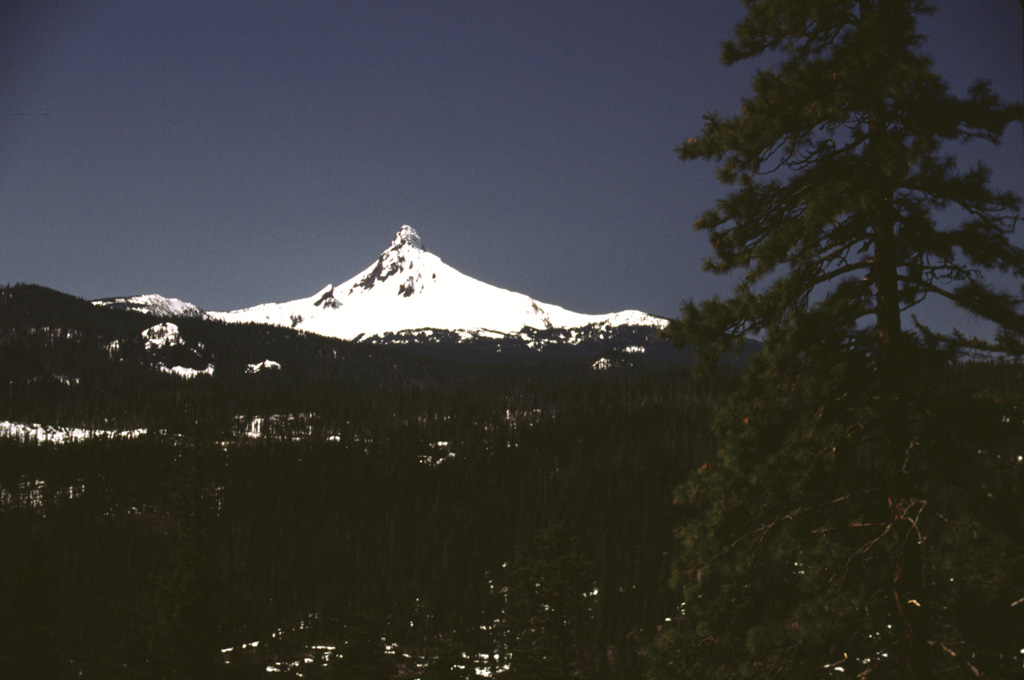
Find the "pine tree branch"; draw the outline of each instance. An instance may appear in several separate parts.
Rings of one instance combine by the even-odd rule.
[[[931,646],[937,646],[950,656],[952,658],[956,658],[961,662],[973,673],[975,677],[983,677],[981,671],[966,658],[959,656],[956,652],[940,641],[928,640],[928,644]]]
[[[813,506],[799,507],[775,519],[741,535],[731,542],[727,547],[691,569],[699,571],[705,567],[717,561],[726,555],[745,540],[756,537],[759,543],[763,543],[765,536],[776,526],[806,513],[813,512],[845,502],[857,496],[874,493],[876,488],[853,493]]]
[[[873,264],[873,258],[864,258],[864,259],[835,268],[822,273],[818,277],[810,279],[807,289],[812,290],[820,285],[857,271],[870,271]]]

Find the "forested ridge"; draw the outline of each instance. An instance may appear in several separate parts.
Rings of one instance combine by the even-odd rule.
[[[682,367],[642,367],[595,372],[592,357],[528,363],[458,363],[270,328],[175,318],[183,341],[178,347],[147,348],[132,339],[164,319],[100,308],[44,288],[17,286],[0,291],[0,374],[6,387],[0,412],[8,421],[144,433],[57,444],[12,438],[0,440],[0,584],[0,670],[17,677],[256,677],[269,667],[307,677],[474,677],[479,669],[506,677],[634,677],[641,671],[643,640],[675,609],[668,585],[669,546],[674,525],[671,488],[711,450],[707,426],[716,389],[712,381],[694,381]],[[189,380],[160,371],[159,364],[189,362],[218,368]],[[283,368],[251,374],[245,368],[268,358]]]

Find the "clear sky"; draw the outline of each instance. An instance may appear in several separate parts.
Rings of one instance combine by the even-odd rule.
[[[311,295],[328,283],[340,283],[370,265],[403,223],[417,228],[427,249],[468,275],[580,312],[597,313],[633,308],[673,317],[683,299],[728,291],[729,282],[700,270],[709,247],[690,224],[721,193],[709,164],[679,162],[673,148],[699,131],[705,111],[733,112],[749,87],[750,67],[721,67],[717,47],[743,15],[740,0],[540,1],[290,1],[6,0],[0,4],[0,283],[33,282],[87,298],[156,292],[219,311]],[[960,95],[976,77],[989,78],[1006,100],[1022,99],[1022,8],[1017,0],[937,0],[938,14],[921,22],[938,70]],[[1015,125],[1001,148],[975,147],[995,168],[998,187],[1024,192],[1024,130]]]

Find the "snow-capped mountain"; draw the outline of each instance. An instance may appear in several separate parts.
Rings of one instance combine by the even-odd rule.
[[[401,228],[390,245],[372,265],[344,283],[326,286],[310,297],[281,303],[270,303],[228,312],[208,312],[209,317],[227,322],[272,324],[344,339],[368,339],[429,329],[454,332],[475,337],[505,337],[549,329],[609,329],[623,326],[661,328],[666,322],[662,319],[634,310],[602,315],[579,314],[555,305],[539,302],[525,295],[496,287],[462,274],[425,249],[417,232],[407,224]]]

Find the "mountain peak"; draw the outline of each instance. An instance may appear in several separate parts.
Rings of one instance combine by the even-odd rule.
[[[408,225],[403,225],[396,235],[390,246],[391,249],[397,249],[406,244],[416,250],[425,251],[419,235],[415,229]]]
[[[226,321],[271,323],[338,338],[360,339],[407,331],[441,331],[462,334],[482,333],[482,337],[519,337],[522,332],[542,331],[569,338],[568,343],[587,333],[608,334],[620,325],[661,327],[665,323],[639,312],[598,315],[581,314],[476,280],[445,264],[440,258],[424,249],[419,234],[411,226],[403,225],[390,244],[372,265],[344,283],[327,286],[311,297],[282,303],[270,303],[232,312],[212,313],[213,318]]]
[[[360,288],[368,290],[396,275],[403,275],[408,274],[409,278],[400,290],[400,294],[407,297],[422,285],[417,285],[418,277],[410,272],[418,262],[422,264],[422,256],[426,253],[418,234],[410,225],[404,225],[397,233],[390,246],[382,252],[373,268],[365,273],[355,285]]]

